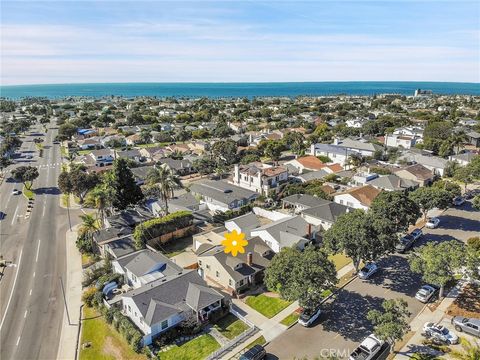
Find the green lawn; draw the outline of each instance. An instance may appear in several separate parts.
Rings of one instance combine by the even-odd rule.
[[[244,322],[233,315],[229,314],[217,321],[214,327],[223,335],[229,339],[233,339],[245,331],[249,328]]]
[[[83,307],[83,319],[80,346],[84,343],[91,342],[90,348],[80,349],[79,360],[114,360],[118,359],[145,360],[147,359],[145,355],[135,353],[130,347],[122,336],[111,326],[107,324],[94,308]]]
[[[278,298],[268,297],[262,294],[255,296],[248,296],[246,299],[246,303],[251,307],[268,318],[271,318],[287,307],[291,304],[291,302]]]
[[[353,261],[348,257],[343,254],[339,253],[341,254],[329,255],[328,257],[335,265],[337,271],[338,271]]]
[[[24,185],[23,189],[23,193],[26,198],[30,200],[33,199],[34,199],[35,195],[33,191],[29,189],[27,189]]]
[[[76,152],[79,155],[86,155],[88,154],[93,150],[89,149],[85,149],[87,150],[80,150]]]
[[[289,326],[297,322],[298,318],[299,318],[299,314],[296,312],[293,313],[289,315],[280,322],[280,323],[284,325]]]
[[[169,350],[164,352],[160,352],[158,356],[159,360],[198,360],[205,359],[209,355],[220,348],[220,345],[211,335],[205,334],[183,344],[179,346],[175,346]]]
[[[248,349],[254,346],[255,345],[264,345],[266,342],[266,338],[265,340],[264,336],[260,336],[260,337],[253,341],[244,348],[247,349]]]

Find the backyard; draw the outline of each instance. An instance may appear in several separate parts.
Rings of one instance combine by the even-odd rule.
[[[185,360],[200,360],[205,358],[209,355],[215,351],[220,348],[220,344],[209,334],[204,334],[179,346],[175,345],[170,349],[164,352],[160,352],[158,356],[159,360],[176,360],[180,359]]]
[[[268,318],[271,318],[287,307],[292,303],[277,297],[272,297],[262,294],[254,296],[248,296],[245,301],[247,305],[248,305],[260,313]]]
[[[94,309],[94,308],[86,307],[83,308],[83,315],[81,339],[80,343],[81,347],[79,358],[81,360],[114,360],[118,359],[145,360],[147,359],[145,355],[134,352],[119,333],[111,326],[106,323],[101,315]],[[89,347],[83,348],[82,344],[90,343]]]
[[[214,327],[224,336],[229,339],[233,339],[245,331],[249,328],[247,324],[233,315],[229,314],[217,321]]]

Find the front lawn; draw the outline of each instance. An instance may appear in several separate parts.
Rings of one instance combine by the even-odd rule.
[[[175,345],[170,349],[164,352],[160,352],[157,357],[161,360],[199,360],[204,359],[212,353],[220,348],[220,344],[209,334],[204,334],[179,346]]]
[[[254,346],[257,345],[262,345],[266,344],[266,338],[265,340],[264,336],[260,336],[255,340],[248,344],[245,348],[245,349],[249,349]]]
[[[288,327],[297,322],[297,321],[299,317],[299,313],[295,312],[293,312],[293,313],[289,315],[280,322],[282,324]]]
[[[328,259],[333,262],[336,268],[336,271],[338,271],[347,265],[352,262],[352,260],[344,254],[340,253],[340,254],[330,255],[329,254]]]
[[[80,344],[81,348],[79,356],[79,360],[114,360],[118,359],[147,360],[146,356],[142,354],[138,354],[132,350],[123,337],[112,326],[107,324],[101,315],[93,308],[85,307],[83,309],[83,315],[81,339]],[[90,346],[85,348],[81,346],[85,343],[90,343]]]
[[[245,331],[249,328],[244,322],[232,314],[229,314],[217,321],[214,327],[224,336],[229,339],[233,339]]]
[[[260,313],[268,318],[272,318],[273,317],[291,304],[291,302],[278,298],[269,297],[263,294],[255,296],[248,296],[245,301],[247,305],[248,305]]]

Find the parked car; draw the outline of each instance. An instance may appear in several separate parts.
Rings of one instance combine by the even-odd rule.
[[[27,156],[26,154],[26,159],[33,159],[33,155],[29,154]]]
[[[445,327],[441,325],[435,324],[431,322],[424,323],[423,331],[422,335],[426,337],[436,343],[446,344],[450,345],[457,344],[459,340],[457,335]]]
[[[374,358],[381,349],[385,341],[379,340],[373,333],[366,338],[362,342],[351,354],[349,358],[351,360],[369,360]]]
[[[21,191],[17,189],[13,189],[12,191],[12,195],[20,195],[22,192]]]
[[[424,303],[426,303],[434,296],[438,289],[435,287],[431,285],[423,285],[417,292],[415,296],[416,299]]]
[[[396,246],[396,250],[401,253],[405,252],[406,251],[412,247],[415,241],[415,238],[410,234],[406,234],[408,235],[402,236],[399,240],[399,241]]]
[[[369,263],[368,263],[359,271],[358,275],[360,279],[365,280],[369,278],[375,273],[378,271],[378,267],[375,263],[371,262]]]
[[[436,217],[429,218],[425,226],[428,228],[432,229],[437,228],[440,222],[440,219]]]
[[[319,306],[318,308],[310,309],[304,309],[301,313],[298,320],[298,323],[303,326],[308,327],[312,325],[319,317],[321,314],[321,310]]]
[[[266,351],[263,346],[259,345],[256,345],[251,348],[241,355],[239,360],[257,360],[264,359],[266,356]]]
[[[468,191],[464,194],[464,198],[467,200],[468,200],[472,199],[475,195],[476,194],[472,191]]]
[[[421,236],[422,238],[423,233],[421,229],[415,228],[417,229],[414,229],[411,233],[411,234],[413,237],[415,241],[419,239]]]
[[[456,316],[452,318],[451,322],[454,326],[456,331],[460,332],[464,332],[475,336],[480,337],[480,319],[474,318],[468,318],[460,316]]]
[[[464,204],[465,202],[465,198],[461,197],[462,196],[458,196],[454,198],[453,201],[454,206],[460,206]]]

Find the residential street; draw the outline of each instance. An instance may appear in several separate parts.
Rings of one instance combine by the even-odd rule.
[[[410,272],[405,255],[394,254],[378,262],[382,270],[366,282],[357,278],[340,291],[335,301],[325,306],[325,312],[319,321],[310,328],[295,325],[267,345],[268,359],[289,359],[324,355],[333,351],[340,357],[346,357],[372,330],[370,323],[366,318],[367,312],[372,309],[379,309],[383,300],[401,298],[407,301],[412,320],[421,311],[424,305],[413,297],[423,283],[420,276]],[[454,238],[464,241],[480,232],[480,212],[472,212],[471,203],[467,202],[461,208],[450,208],[440,216],[441,224],[437,229],[423,229],[425,235],[415,246],[419,246],[430,241],[444,241]]]
[[[1,222],[1,252],[5,260],[11,260],[17,267],[7,267],[0,282],[1,321],[0,326],[1,345],[0,359],[52,359],[56,357],[60,331],[64,310],[64,304],[60,284],[60,276],[64,276],[65,268],[65,233],[68,227],[68,222],[65,210],[59,207],[59,192],[56,186],[58,176],[61,170],[61,157],[59,145],[52,144],[57,130],[49,130],[45,135],[41,126],[35,125],[23,139],[22,151],[28,150],[34,157],[30,160],[23,158],[16,160],[19,165],[30,165],[39,167],[39,177],[33,182],[36,195],[33,211],[30,216],[26,217],[27,199],[22,195],[12,195],[13,188],[22,190],[22,184],[4,181],[1,187],[1,197],[2,211],[7,215]],[[39,158],[32,139],[38,137],[44,138],[43,156]]]

